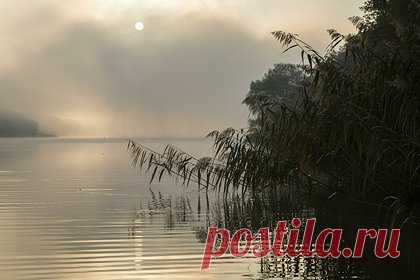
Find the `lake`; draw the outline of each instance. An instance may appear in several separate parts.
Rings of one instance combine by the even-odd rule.
[[[337,271],[337,263],[310,259],[287,259],[275,260],[275,272],[266,273],[265,268],[272,269],[272,264],[267,265],[254,258],[234,259],[228,256],[213,260],[210,269],[204,273],[200,271],[208,215],[196,211],[198,203],[196,186],[185,187],[177,185],[174,179],[166,178],[160,183],[149,184],[149,177],[130,165],[130,156],[126,150],[127,140],[118,139],[0,138],[0,267],[1,279],[98,279],[102,280],[119,279],[291,279],[323,279],[329,276],[328,271]],[[158,150],[168,143],[172,144],[197,156],[205,156],[211,154],[211,142],[204,139],[176,140],[163,139],[137,140],[148,146]],[[159,207],[159,201],[170,201],[169,207]],[[345,263],[345,271],[350,266]]]
[[[184,219],[169,222],[167,213],[148,213],[141,210],[151,199],[150,187],[152,191],[174,199],[184,195],[196,196],[194,188],[185,189],[169,179],[161,183],[149,185],[149,178],[130,165],[130,158],[126,150],[126,140],[102,139],[84,140],[80,139],[30,138],[1,138],[0,144],[0,263],[1,279],[183,279],[258,279],[258,260],[226,258],[214,261],[210,270],[205,273],[199,272],[204,244],[200,242],[195,229],[201,221],[198,214],[190,214]],[[198,156],[209,155],[211,144],[208,140],[142,140],[145,144],[158,149],[165,143],[172,143]]]

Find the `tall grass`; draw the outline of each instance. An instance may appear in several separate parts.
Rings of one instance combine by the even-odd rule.
[[[257,123],[246,129],[236,130],[232,128],[211,132],[208,136],[214,140],[214,157],[198,159],[169,145],[163,153],[158,153],[130,140],[128,148],[133,157],[133,163],[152,171],[152,180],[159,180],[165,175],[175,175],[185,184],[196,183],[199,190],[216,190],[226,198],[230,195],[257,197],[263,194],[273,200],[280,200],[279,196],[304,205],[337,192],[358,200],[380,203],[392,199],[396,211],[403,211],[407,217],[418,215],[420,199],[420,83],[420,27],[420,5],[415,0],[395,1],[371,0],[364,5],[365,16],[351,18],[358,31],[354,34],[345,36],[333,29],[329,30],[331,40],[324,53],[316,50],[295,34],[278,31],[271,33],[286,49],[300,49],[303,75],[307,82],[300,87],[294,105],[272,95],[247,95],[247,103],[252,103],[252,112]]]

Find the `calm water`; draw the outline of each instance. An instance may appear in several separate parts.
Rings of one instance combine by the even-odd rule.
[[[357,278],[359,271],[348,264],[339,264],[334,261],[311,259],[281,259],[262,263],[255,258],[233,259],[229,257],[213,260],[210,270],[204,273],[200,272],[200,268],[208,216],[196,213],[198,197],[194,185],[188,188],[177,186],[173,179],[149,186],[149,178],[131,166],[125,140],[15,139],[0,139],[0,279],[98,279],[103,280],[146,279],[330,279],[334,275],[342,275]],[[205,140],[146,140],[141,142],[156,149],[162,149],[164,143],[171,143],[197,156],[205,156],[211,154],[211,143]],[[210,220],[215,208],[210,208]]]
[[[253,259],[234,260],[227,258],[214,261],[209,272],[201,273],[200,266],[203,247],[196,229],[201,226],[202,220],[198,214],[170,215],[166,212],[149,214],[143,208],[151,198],[147,177],[131,167],[124,140],[9,139],[0,139],[0,279],[151,279],[258,279],[258,261]],[[209,154],[210,142],[200,140],[166,141],[151,140],[143,142],[157,148],[163,143],[170,142],[199,156]],[[153,184],[152,189],[176,201],[177,197],[188,194],[193,202],[195,187],[187,190],[177,186],[171,179],[159,184]]]

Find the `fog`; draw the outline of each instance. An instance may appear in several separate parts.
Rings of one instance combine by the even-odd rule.
[[[261,77],[276,62],[297,62],[299,56],[294,53],[282,54],[281,46],[270,36],[270,31],[283,30],[298,33],[307,41],[321,50],[328,42],[327,28],[334,27],[344,33],[352,32],[353,28],[346,18],[358,13],[359,1],[279,1],[160,1],[110,0],[64,1],[42,0],[26,1],[20,0],[12,1],[0,0],[0,32],[4,42],[0,47],[0,110],[14,111],[38,122],[43,132],[70,137],[188,137],[203,136],[210,130],[228,127],[242,127],[246,125],[248,110],[241,103],[247,92],[250,82]],[[145,26],[143,31],[134,30],[134,24],[141,20]]]

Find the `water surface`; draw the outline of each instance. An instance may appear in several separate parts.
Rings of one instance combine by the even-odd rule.
[[[180,219],[168,220],[168,213],[146,213],[144,207],[151,198],[147,176],[130,166],[130,159],[126,151],[126,140],[21,139],[0,139],[0,267],[1,279],[168,279],[247,279],[257,277],[258,265],[257,260],[233,260],[228,258],[215,261],[209,272],[201,273],[200,268],[203,246],[196,231],[201,225],[201,217],[196,214],[188,214]],[[158,149],[164,143],[172,143],[199,156],[210,154],[210,142],[203,140],[144,140],[146,144]],[[152,190],[174,200],[185,195],[194,197],[195,188],[187,189],[177,186],[172,179],[152,186]]]
[[[198,199],[196,187],[191,186],[187,188],[177,185],[174,179],[166,178],[161,182],[149,185],[149,177],[130,165],[130,158],[126,150],[126,140],[110,139],[12,139],[0,138],[0,279],[98,279],[102,280],[147,279],[328,279],[332,276],[342,275],[356,278],[360,276],[359,270],[346,263],[340,264],[334,261],[297,258],[286,258],[262,261],[252,258],[233,259],[227,256],[213,261],[210,270],[204,273],[200,271],[206,228],[215,209],[210,207],[209,216],[204,205],[198,213]],[[138,140],[157,150],[162,149],[165,143],[171,143],[197,156],[208,156],[211,152],[211,142],[204,140]]]

